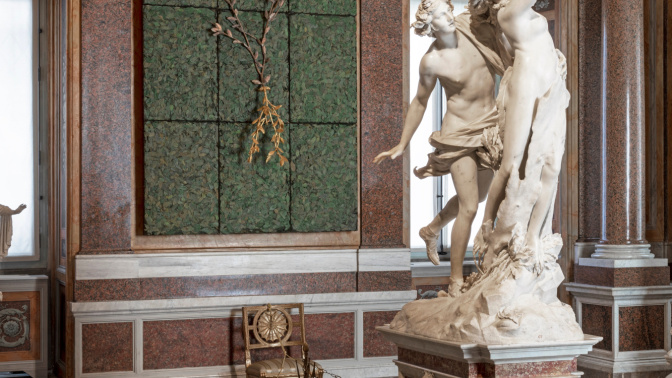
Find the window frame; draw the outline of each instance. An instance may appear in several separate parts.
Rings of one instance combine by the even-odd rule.
[[[49,179],[48,152],[50,134],[48,128],[48,82],[47,78],[48,64],[47,0],[32,0],[33,10],[32,44],[33,58],[32,64],[33,74],[33,126],[34,138],[33,143],[34,165],[33,169],[34,187],[34,217],[35,221],[34,238],[34,248],[31,255],[9,255],[0,260],[0,270],[23,268],[46,268],[47,260],[48,233],[46,232],[48,225],[48,188],[47,184]]]

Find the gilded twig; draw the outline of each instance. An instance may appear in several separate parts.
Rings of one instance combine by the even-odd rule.
[[[272,125],[274,132],[272,140],[275,149],[268,154],[266,162],[270,161],[273,155],[278,155],[281,166],[288,161],[280,147],[285,142],[282,136],[284,129],[284,123],[277,112],[281,105],[273,105],[268,98],[270,75],[265,75],[264,71],[270,59],[267,55],[266,45],[268,32],[270,31],[270,24],[276,17],[285,0],[267,0],[270,5],[269,9],[263,13],[264,19],[264,25],[261,37],[257,38],[249,33],[238,16],[238,11],[235,7],[236,0],[226,0],[232,15],[227,18],[232,28],[240,32],[242,39],[236,38],[230,29],[223,30],[222,26],[216,22],[211,30],[215,36],[222,35],[232,40],[233,44],[239,44],[247,50],[253,60],[258,78],[250,81],[259,87],[256,89],[264,94],[261,107],[257,109],[259,113],[258,117],[252,124],[255,128],[252,134],[252,144],[250,148],[248,161],[251,162],[254,154],[260,151],[259,142],[261,135],[265,133],[264,125]],[[250,38],[257,43],[261,51],[261,59],[257,50],[250,44]]]

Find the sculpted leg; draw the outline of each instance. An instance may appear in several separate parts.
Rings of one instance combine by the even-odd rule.
[[[426,243],[427,256],[434,265],[439,265],[439,258],[437,248],[437,241],[439,236],[440,230],[444,227],[451,221],[455,219],[457,215],[459,207],[457,196],[453,196],[439,213],[429,224],[429,225],[420,229],[420,236]]]
[[[543,167],[541,178],[541,190],[538,199],[532,211],[527,233],[526,238],[526,245],[536,251],[538,251],[540,236],[542,228],[545,222],[550,221],[550,219],[547,219],[550,212],[550,207],[553,203],[555,196],[559,174],[561,167],[561,160],[562,156],[560,154],[555,161],[549,162]]]
[[[451,277],[456,289],[462,286],[463,280],[463,262],[467,246],[471,232],[471,227],[477,211],[479,201],[478,178],[478,169],[474,155],[462,158],[451,165],[451,173],[456,190],[459,204],[458,214],[453,227],[451,235]],[[453,294],[453,288],[451,284],[451,294]]]
[[[506,104],[505,131],[504,135],[502,160],[500,168],[496,173],[489,191],[481,230],[475,241],[475,253],[481,255],[488,251],[498,254],[506,245],[509,240],[487,240],[496,218],[498,209],[505,197],[506,187],[512,172],[520,170],[522,165],[530,135],[536,96],[539,91],[538,84],[521,74],[517,74],[514,66],[514,73],[507,86],[508,96]]]

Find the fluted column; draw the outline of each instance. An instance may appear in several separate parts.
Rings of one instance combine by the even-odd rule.
[[[645,239],[645,208],[644,185],[645,174],[644,83],[644,54],[643,1],[609,0],[602,2],[602,114],[601,135],[602,139],[601,222],[601,239],[595,249],[594,258],[626,259],[653,258],[649,245]]]

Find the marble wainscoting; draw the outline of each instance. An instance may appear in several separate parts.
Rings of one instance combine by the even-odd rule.
[[[410,253],[408,249],[354,249],[342,250],[259,251],[117,255],[77,255],[76,263],[75,301],[145,300],[212,296],[277,295],[346,292],[400,291],[411,290]]]
[[[574,298],[574,307],[578,321],[584,332],[605,338],[588,355],[579,357],[579,368],[590,376],[601,377],[631,376],[654,377],[664,377],[672,371],[665,359],[665,354],[671,347],[670,328],[672,317],[671,305],[672,301],[672,288],[669,284],[669,280],[665,277],[666,283],[660,283],[656,286],[623,286],[619,287],[597,286],[586,283],[569,283],[564,285]],[[633,260],[604,260],[612,264],[631,265],[637,262]],[[617,274],[608,274],[609,281],[619,283]],[[639,280],[636,267],[634,268],[632,280]],[[642,261],[644,265],[654,264],[654,260]],[[633,270],[624,267],[611,270]]]
[[[373,292],[199,298],[73,303],[71,308],[75,319],[75,377],[157,377],[178,376],[201,377],[244,377],[244,353],[241,326],[242,307],[270,303],[305,303],[306,332],[311,356],[329,371],[344,377],[357,378],[388,377],[397,375],[397,369],[393,362],[395,355],[381,356],[395,352],[384,340],[368,339],[374,332],[379,321],[389,321],[390,317],[407,302],[415,299],[415,291]]]
[[[271,303],[304,303],[310,356],[329,370],[344,377],[387,377],[396,375],[396,367],[392,362],[397,349],[377,333],[374,327],[389,323],[404,304],[417,298],[411,288],[410,253],[408,249],[351,249],[341,250],[255,251],[109,255],[77,255],[76,260],[75,302],[70,305],[75,321],[76,377],[188,376],[193,377],[218,376],[227,377],[244,376],[244,345],[242,337],[242,306]]]

